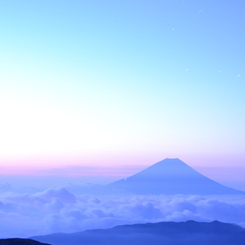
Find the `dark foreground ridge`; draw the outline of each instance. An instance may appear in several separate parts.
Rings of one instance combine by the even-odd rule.
[[[140,244],[145,245],[160,245],[164,244],[171,245],[185,245],[190,244],[207,245],[215,245],[219,244],[226,245],[245,245],[245,229],[237,225],[215,221],[209,223],[203,222],[188,221],[186,222],[165,222],[117,226],[110,229],[87,230],[87,231],[68,234],[63,233],[32,237],[34,239],[43,242],[55,245],[69,245],[73,244],[94,245],[126,245]]]
[[[50,245],[46,243],[43,243],[30,239],[12,238],[8,238],[10,239],[0,239],[0,245]]]
[[[233,194],[237,195],[241,194],[245,195],[245,192],[241,191],[228,187],[222,185],[212,180],[201,174],[177,158],[173,159],[168,158],[155,164],[136,174],[129,177],[112,183],[107,186],[112,192],[117,193],[128,193],[146,195],[157,195],[161,194],[168,195],[182,194],[213,195],[228,195]]]

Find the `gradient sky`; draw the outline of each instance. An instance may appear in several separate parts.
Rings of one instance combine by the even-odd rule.
[[[167,157],[177,157],[193,167],[222,167],[245,166],[245,95],[245,29],[244,0],[207,0],[203,1],[195,0],[125,0],[121,1],[103,0],[59,0],[0,0],[0,108],[1,112],[0,129],[0,168],[5,169],[11,167],[25,168],[30,165],[33,169],[41,167],[76,166],[95,166],[150,165]]]

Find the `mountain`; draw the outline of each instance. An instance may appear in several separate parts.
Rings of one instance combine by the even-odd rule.
[[[41,243],[37,241],[30,239],[13,238],[8,238],[10,239],[0,239],[0,245],[48,245],[50,244],[42,243]]]
[[[140,244],[143,245],[160,245],[164,244],[173,245],[187,245],[191,244],[206,245],[206,244],[213,245],[221,244],[224,245],[245,245],[245,229],[236,225],[214,221],[209,223],[190,221],[184,222],[166,222],[142,224],[128,225],[117,226],[113,228],[107,229],[90,230],[82,232],[67,234],[63,233],[32,237],[37,241],[49,243],[55,245],[68,245],[72,244],[95,245],[126,245]]]
[[[108,185],[108,188],[115,193],[127,193],[147,195],[156,195],[163,194],[167,195],[182,194],[213,195],[236,194],[245,194],[245,192],[241,191],[228,187],[222,185],[206,177],[195,170],[177,158],[175,159],[170,159],[168,158],[155,164],[136,174],[129,177],[112,183]]]

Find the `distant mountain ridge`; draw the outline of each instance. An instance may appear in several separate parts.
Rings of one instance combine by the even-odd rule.
[[[129,193],[135,194],[150,195],[157,195],[161,194],[170,195],[180,194],[215,195],[240,194],[245,194],[245,192],[228,187],[227,187],[212,180],[201,174],[177,158],[173,159],[167,158],[145,169],[144,170],[129,177],[112,183],[107,186],[116,192]]]
[[[187,221],[185,222],[165,222],[117,226],[113,228],[107,229],[87,230],[89,231],[79,232],[68,234],[63,233],[46,235],[47,236],[36,236],[31,238],[38,241],[48,243],[55,245],[68,245],[72,244],[95,245],[126,245],[140,244],[145,245],[160,245],[164,244],[173,245],[185,245],[190,244],[207,245],[215,245],[219,244],[226,245],[245,245],[245,229],[239,226],[233,224],[223,223],[218,221],[214,221],[209,223],[192,221]]]

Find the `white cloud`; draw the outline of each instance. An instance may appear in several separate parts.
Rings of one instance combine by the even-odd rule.
[[[1,232],[1,237],[22,237],[59,232],[74,232],[88,229],[103,228],[108,228],[117,225],[151,222],[170,221],[184,221],[188,220],[205,221],[219,220],[219,221],[235,223],[245,225],[245,197],[204,197],[191,195],[187,196],[180,195],[166,196],[163,195],[159,196],[102,196],[98,197],[89,195],[74,195],[64,188],[58,189],[49,189],[43,192],[32,194],[23,194],[5,193],[0,199],[0,210],[1,222],[0,226]]]
[[[64,188],[59,188],[61,189],[49,189],[43,192],[35,194],[35,196],[45,200],[49,202],[56,198],[61,201],[65,203],[72,203],[76,202],[76,197],[74,195]]]

